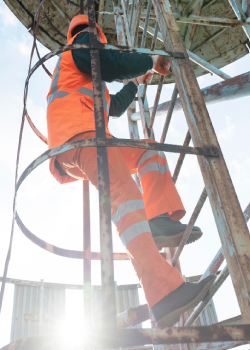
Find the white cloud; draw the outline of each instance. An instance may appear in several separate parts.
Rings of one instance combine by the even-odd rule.
[[[219,141],[222,140],[229,140],[232,136],[236,127],[236,125],[231,121],[229,116],[226,116],[226,128],[222,130],[218,133],[218,137]]]
[[[29,37],[22,37],[22,40],[18,42],[18,46],[20,53],[24,56],[29,57],[31,53],[32,43]]]
[[[0,9],[0,16],[3,23],[5,27],[12,26],[17,26],[18,24],[18,20],[14,15],[9,9],[7,6],[1,6]]]

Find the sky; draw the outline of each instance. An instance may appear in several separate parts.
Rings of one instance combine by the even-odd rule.
[[[24,84],[27,74],[32,41],[32,37],[24,26],[18,21],[5,4],[0,2],[0,74],[1,78],[0,89],[0,210],[1,224],[0,247],[0,274],[2,277],[11,229],[16,154],[22,113]],[[82,185],[80,181],[62,186],[50,175],[48,168],[48,162],[44,162],[25,180],[19,191],[17,201],[17,210],[22,220],[31,231],[49,243],[65,248],[78,250],[82,249]],[[249,97],[241,99],[207,106],[243,211],[250,201],[250,138]],[[82,261],[57,256],[41,249],[29,241],[16,225],[11,260],[7,277],[38,281],[42,279],[47,282],[82,284]],[[203,273],[221,246],[220,240],[209,202],[207,199],[196,224],[203,230],[203,237],[194,244],[186,246],[180,258],[182,270],[185,276],[195,276]],[[196,156],[187,155],[176,185],[188,213],[181,221],[187,224],[204,186]],[[47,135],[46,122],[46,98],[51,80],[40,67],[31,78],[27,105],[29,114],[38,129]],[[214,301],[219,321],[239,315],[240,311],[231,281],[230,276],[214,297]],[[46,145],[34,134],[29,125],[25,122],[19,169],[19,176],[32,161],[46,150]],[[9,342],[14,286],[7,283],[0,322],[0,348]],[[173,114],[166,142],[172,144],[182,144],[187,131],[187,124],[183,112]],[[100,251],[99,232],[98,193],[91,185],[91,237],[92,251]],[[115,280],[117,285],[139,283],[130,262],[115,262]],[[115,137],[129,138],[127,117],[125,113],[121,118],[110,120],[109,129]],[[70,292],[67,295],[67,307],[69,318],[80,318],[82,295]],[[250,63],[250,55],[246,56],[221,70],[233,77],[248,71]],[[214,84],[222,80],[218,77],[208,74],[197,79],[201,88]],[[100,262],[92,261],[92,285],[100,285]],[[156,139],[159,142],[165,117],[156,117],[154,128]],[[173,84],[163,87],[160,102],[169,101],[173,88]],[[115,252],[124,252],[124,249],[113,226],[113,243]],[[153,105],[157,87],[150,86],[147,93],[149,106]],[[174,170],[178,155],[166,153],[171,172]],[[117,93],[123,86],[118,83],[107,84],[111,93]],[[56,57],[45,64],[52,73],[56,62]],[[39,43],[39,49],[42,56],[49,51]],[[146,303],[142,291],[139,291],[141,303]],[[141,122],[138,122],[141,138],[143,138]],[[37,60],[35,56],[33,63]]]

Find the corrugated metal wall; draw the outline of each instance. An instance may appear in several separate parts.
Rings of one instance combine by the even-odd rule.
[[[45,335],[55,333],[65,316],[65,288],[48,287],[41,285],[41,287],[22,285],[15,285],[15,287],[11,334],[11,341],[37,335]],[[140,306],[138,289],[136,285],[130,286],[118,286],[116,295],[117,301],[117,313],[123,312],[131,307]],[[213,301],[211,300],[201,314],[195,323],[196,326],[210,325],[218,322],[217,316]],[[92,308],[93,324],[101,322],[102,318],[101,297],[101,287],[93,287],[92,292]],[[142,328],[141,324],[130,328]]]
[[[139,301],[139,297],[138,288],[132,287],[132,285],[129,289],[127,286],[118,286],[116,295],[117,307],[117,313],[119,313],[124,311],[130,308],[135,307],[140,305]],[[101,307],[101,288],[97,287],[93,289],[92,302],[92,308],[93,324],[100,322],[101,322],[102,318]],[[139,324],[135,326],[129,328],[141,328],[141,324]]]
[[[11,333],[11,341],[13,341],[31,336],[44,335],[55,333],[64,319],[65,315],[65,288],[56,288],[40,287],[15,284],[14,300]],[[119,313],[126,310],[131,307],[135,307],[139,305],[139,296],[137,286],[119,286],[117,289],[117,312]],[[93,287],[92,292],[92,309],[93,323],[101,322],[102,318],[101,303],[101,287]],[[130,328],[140,328],[141,324],[136,326]]]
[[[43,293],[43,301],[42,324],[39,325],[40,295],[40,289],[39,287],[15,285],[14,299],[12,319],[11,336],[11,341],[13,341],[24,338],[41,334],[49,334],[55,332],[59,321],[60,322],[64,319],[65,311],[65,289],[53,288],[44,288]]]
[[[218,322],[218,320],[214,304],[213,300],[211,299],[209,303],[208,303],[206,307],[202,312],[199,317],[195,322],[195,326],[204,326],[213,324]]]

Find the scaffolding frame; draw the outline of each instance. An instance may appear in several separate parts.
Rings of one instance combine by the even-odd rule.
[[[199,342],[220,342],[235,341],[239,345],[250,340],[250,236],[246,223],[250,217],[250,202],[243,214],[241,209],[201,92],[189,59],[226,81],[232,79],[228,75],[189,51],[197,25],[214,25],[224,27],[241,27],[250,40],[249,3],[244,0],[228,0],[238,20],[199,16],[204,0],[191,0],[184,10],[177,1],[178,13],[173,13],[169,0],[149,0],[144,21],[141,21],[143,1],[113,0],[113,7],[116,26],[118,46],[97,43],[94,1],[88,0],[90,44],[65,46],[46,55],[31,69],[31,62],[35,49],[40,58],[36,44],[36,40],[40,11],[45,0],[42,0],[35,15],[34,28],[34,38],[28,76],[25,86],[24,105],[18,149],[16,173],[16,185],[10,245],[6,260],[0,297],[1,309],[11,251],[15,221],[26,236],[39,246],[58,255],[81,259],[84,263],[84,299],[85,321],[91,320],[91,259],[101,259],[102,287],[102,309],[103,321],[101,326],[89,327],[89,337],[84,344],[84,348],[110,348],[142,346],[146,344],[184,344],[191,350]],[[176,183],[186,154],[197,155],[205,186],[194,210],[178,248],[164,248],[164,257],[180,270],[179,257],[188,239],[197,218],[207,197],[209,198],[222,244],[222,246],[200,279],[211,273],[216,273],[225,258],[228,264],[218,275],[205,298],[189,317],[183,314],[181,327],[138,329],[117,329],[117,320],[113,263],[117,259],[127,260],[126,254],[113,253],[111,227],[111,212],[107,147],[134,147],[180,153],[173,177]],[[72,251],[60,248],[43,241],[28,230],[21,220],[16,210],[16,197],[18,189],[30,172],[47,159],[70,150],[86,147],[97,147],[97,152],[101,253],[91,253],[90,235],[89,181],[83,181],[83,212],[84,244],[83,251]],[[90,48],[95,114],[96,138],[71,142],[47,151],[30,164],[18,179],[18,166],[25,116],[35,133],[46,143],[46,137],[37,130],[28,114],[26,106],[29,78],[41,64],[48,74],[52,76],[44,65],[46,60],[65,51],[82,48]],[[135,115],[135,101],[128,109],[128,121],[131,140],[117,139],[106,139],[99,55],[99,49],[115,50],[165,55],[170,61],[175,81],[175,85],[169,106],[160,143],[156,144],[139,140],[139,133]],[[190,327],[212,297],[230,274],[231,276],[241,312],[244,325],[219,325],[196,327]],[[178,94],[189,128],[183,146],[164,144]],[[154,139],[153,126],[164,80],[161,76],[152,112],[149,112],[145,85],[138,88],[138,100],[144,137]],[[45,347],[51,349],[59,346],[54,338],[35,337],[15,342],[15,349],[41,349]],[[141,322],[148,318],[149,312],[147,305],[138,307],[135,312],[133,322]],[[186,36],[184,45],[176,21],[190,23],[191,27]],[[101,27],[104,11],[104,0],[99,3],[99,17],[98,22]],[[153,7],[157,22],[155,28],[148,26]],[[144,48],[147,35],[153,36],[151,50]],[[158,39],[164,42],[165,51],[154,50]],[[139,28],[143,29],[141,48],[137,48]],[[84,13],[83,1],[80,0],[80,12]],[[13,343],[2,349],[13,349]],[[192,138],[194,147],[188,147]]]

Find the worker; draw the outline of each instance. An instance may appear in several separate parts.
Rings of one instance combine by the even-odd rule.
[[[147,302],[160,326],[169,326],[174,324],[183,312],[193,307],[202,300],[216,276],[211,275],[196,283],[189,283],[185,282],[178,270],[169,264],[160,254],[155,243],[170,247],[178,246],[187,225],[181,224],[179,220],[184,216],[185,210],[171,176],[166,158],[163,152],[130,148],[118,148],[110,147],[108,153],[112,220],[125,247],[144,290]],[[95,138],[95,126],[93,88],[91,72],[90,49],[79,49],[61,53],[54,71],[50,88],[47,98],[47,111],[48,143],[50,149],[64,143],[84,139]],[[104,113],[106,125],[106,138],[113,138],[108,129],[108,117],[120,117],[133,101],[139,84],[150,83],[154,71],[164,75],[169,74],[169,62],[164,63],[164,57],[107,50],[99,50],[103,97]],[[50,164],[50,171],[59,182],[63,184],[81,179],[87,179],[98,189],[97,168],[97,153],[95,147],[74,150],[61,154],[51,159]],[[68,45],[81,43],[88,44],[90,41],[87,15],[77,15],[72,20],[69,26],[68,37]],[[105,82],[110,82],[116,80],[131,79],[116,95],[110,95]],[[191,235],[190,243],[203,235],[199,227],[194,227]],[[102,43],[107,43],[106,36],[96,24],[98,40]],[[143,190],[143,196],[130,174],[137,173]]]

